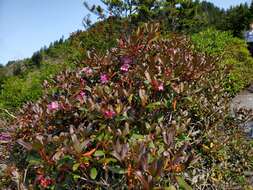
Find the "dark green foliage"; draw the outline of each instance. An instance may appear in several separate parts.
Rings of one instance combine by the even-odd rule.
[[[31,59],[32,65],[35,65],[36,67],[40,67],[41,63],[43,59],[42,53],[38,51],[39,52],[35,52],[32,56]]]
[[[16,61],[8,61],[7,66],[9,66],[13,64],[15,64]]]
[[[108,14],[108,12],[112,13],[115,16],[123,18],[128,18],[132,24],[138,25],[138,23],[150,21],[155,21],[160,22],[164,24],[168,31],[180,31],[184,30],[188,32],[192,31],[194,27],[198,27],[203,25],[203,21],[206,22],[203,18],[202,12],[201,14],[197,14],[197,7],[199,4],[199,2],[194,2],[191,0],[182,1],[180,0],[173,1],[169,0],[165,1],[151,0],[133,0],[129,1],[121,0],[100,0],[105,4],[108,11],[100,10],[103,12],[98,15],[103,15],[104,19]],[[98,14],[96,7],[98,6],[94,5],[90,8],[86,2],[85,5],[93,14]]]
[[[69,40],[70,42],[70,46],[73,51],[72,59],[74,62],[78,62],[83,59],[86,55],[87,51],[90,51],[95,49],[100,53],[104,53],[109,49],[116,45],[116,39],[119,38],[122,33],[124,33],[124,28],[126,28],[124,23],[128,23],[122,20],[115,17],[110,17],[105,21],[96,23],[96,24],[91,27],[86,31],[78,31],[74,33],[71,35]]]
[[[89,4],[86,0],[84,3],[85,6],[88,10],[97,15],[101,18],[104,18],[108,16],[108,15],[115,16],[119,18],[121,17],[121,18],[135,15],[140,22],[140,20],[143,22],[148,21],[153,17],[156,10],[159,9],[160,3],[158,0],[101,0],[102,3],[106,6],[106,10],[103,10],[99,5],[97,6],[95,5],[89,6]]]
[[[178,10],[179,10],[178,20],[179,22],[179,26],[177,29],[177,31],[183,31],[187,33],[192,33],[200,31],[208,25],[208,19],[209,15],[206,14],[209,14],[203,11],[202,12],[198,10],[199,6],[200,6],[199,2],[186,1],[182,3],[181,4]]]
[[[232,34],[237,37],[241,37],[243,36],[242,32],[243,32],[247,29],[248,29],[251,17],[251,14],[249,8],[247,4],[241,4],[238,6],[236,6],[229,9],[226,13],[225,19],[222,27],[220,28],[227,31],[228,30],[232,31]]]
[[[249,23],[253,20],[252,5],[248,6],[247,4],[241,4],[237,6],[232,7],[226,11],[217,7],[212,3],[204,1],[180,0],[168,0],[164,1],[150,0],[145,0],[141,1],[133,0],[129,1],[121,0],[101,0],[106,6],[106,10],[104,10],[100,7],[99,11],[97,11],[98,6],[94,5],[90,7],[85,3],[86,7],[93,13],[103,15],[101,18],[105,18],[111,13],[115,16],[123,18],[127,18],[136,24],[147,21],[154,21],[159,22],[165,25],[165,30],[169,31],[173,31],[191,33],[198,32],[206,28],[213,27],[220,30],[227,31],[231,31],[234,36],[239,37],[243,37],[242,33],[249,27]]]
[[[205,26],[210,27],[221,28],[223,24],[223,21],[222,21],[225,16],[225,10],[223,10],[216,6],[212,3],[205,1],[201,1],[198,7],[197,8],[198,13],[201,13],[207,21],[207,25]]]
[[[197,1],[190,1],[192,0],[183,1],[177,0],[179,1],[165,1],[162,5],[161,3],[162,8],[160,8],[155,18],[162,22],[165,26],[165,30],[176,32],[192,33],[193,32],[198,31],[205,27],[208,23],[207,18],[208,20],[208,15],[203,11],[199,8],[201,4]]]
[[[21,74],[22,72],[21,65],[20,64],[16,64],[14,67],[13,71],[13,75],[16,76]]]

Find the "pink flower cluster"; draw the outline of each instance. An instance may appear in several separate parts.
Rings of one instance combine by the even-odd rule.
[[[120,70],[123,72],[128,72],[130,68],[132,63],[133,63],[133,59],[131,57],[127,56],[124,56],[120,58],[121,65]],[[153,86],[156,91],[164,91],[164,83],[157,80],[153,80],[152,83]],[[103,111],[102,112],[105,118],[107,118],[111,119],[116,116],[116,112],[112,109],[107,109]],[[100,83],[102,84],[106,84],[108,83],[110,79],[108,75],[109,74],[103,73],[101,74],[100,75]],[[51,111],[57,110],[59,109],[59,105],[58,102],[52,102],[48,105],[48,109]],[[85,92],[81,91],[76,97],[77,100],[81,102],[83,102],[85,95],[86,95]],[[87,75],[91,75],[93,72],[93,70],[89,67],[85,67],[80,71],[83,72]]]
[[[152,82],[153,88],[157,91],[164,91],[164,83],[156,80],[153,80]]]
[[[88,76],[92,74],[93,72],[93,70],[89,67],[85,67],[80,71],[83,72]]]
[[[130,65],[128,64],[123,64],[120,68],[120,70],[124,72],[128,72],[130,67]]]
[[[81,91],[76,97],[77,100],[81,102],[83,102],[85,95],[86,95],[85,92]]]
[[[10,134],[6,133],[0,133],[0,141],[4,142],[8,142],[12,139],[11,138]]]
[[[164,86],[163,83],[160,83],[158,86],[158,91],[163,91],[164,90]]]
[[[120,58],[121,63],[123,64],[120,68],[120,70],[124,72],[128,72],[131,64],[133,63],[133,59],[131,57],[127,56],[124,56]]]
[[[103,113],[105,117],[110,119],[114,117],[116,115],[115,111],[114,111],[110,109],[106,110],[103,112]]]
[[[103,84],[105,84],[109,82],[109,76],[106,74],[101,74],[100,77],[100,82]]]
[[[47,188],[49,186],[53,184],[53,180],[49,178],[46,178],[42,175],[41,174],[38,178],[39,185],[40,184],[43,188]]]
[[[59,109],[60,107],[58,102],[56,101],[52,102],[48,105],[48,110],[51,111],[55,111]]]

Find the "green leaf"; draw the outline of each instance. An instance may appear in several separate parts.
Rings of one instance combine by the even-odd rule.
[[[172,185],[168,186],[170,187],[164,187],[160,188],[162,187],[154,188],[154,190],[176,190],[176,187]]]
[[[151,129],[151,125],[149,123],[145,122],[146,129],[149,129],[147,130]]]
[[[133,94],[131,94],[128,98],[128,102],[131,104],[133,98]]]
[[[27,158],[27,160],[29,163],[29,165],[40,165],[42,162],[41,158],[37,156],[31,155],[30,154]]]
[[[131,139],[132,141],[137,140],[144,140],[144,136],[139,134],[134,133],[131,137]]]
[[[164,120],[164,116],[162,116],[158,118],[158,123],[160,123]]]
[[[94,179],[92,180],[96,179],[98,173],[96,168],[92,168],[90,172],[90,175],[91,179]]]
[[[101,159],[97,162],[102,163],[106,163],[107,164],[113,162],[111,163],[115,163],[118,161],[116,159],[112,158],[103,158]]]
[[[172,185],[168,186],[170,187],[164,187],[164,190],[176,190],[176,187]]]
[[[161,106],[163,104],[160,102],[153,102],[155,103],[151,103],[146,106],[146,108],[153,109],[154,109]]]
[[[155,142],[151,141],[148,146],[150,147],[148,148],[151,148],[155,149],[156,148],[154,143]]]
[[[73,165],[72,170],[75,171],[79,168],[80,164],[78,163],[77,163]]]
[[[114,119],[117,121],[124,121],[128,119],[129,118],[123,115],[121,116],[119,116]]]
[[[186,190],[192,190],[192,189],[185,181],[181,176],[176,176],[176,179],[179,185],[179,187],[180,187]]]
[[[93,155],[96,157],[104,156],[105,155],[104,151],[100,150],[97,150]]]
[[[113,172],[113,173],[120,174],[124,174],[128,172],[119,166],[111,166],[110,168],[109,166],[109,170]]]
[[[42,149],[43,147],[43,146],[40,141],[36,139],[34,143],[32,144],[33,148],[33,149],[38,151]]]
[[[105,133],[102,133],[97,136],[97,140],[102,141],[105,135],[103,134]]]
[[[74,174],[73,175],[74,180],[78,180],[81,176]]]

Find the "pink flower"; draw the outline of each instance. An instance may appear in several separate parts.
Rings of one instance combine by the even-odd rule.
[[[85,96],[85,92],[81,91],[80,94],[81,97],[84,97]]]
[[[117,52],[117,48],[111,48],[111,50],[113,53]]]
[[[50,111],[54,111],[59,109],[59,103],[57,101],[53,101],[55,102],[51,102],[48,106],[48,108]]]
[[[10,134],[6,133],[0,133],[0,141],[4,142],[8,142],[12,139],[11,138]]]
[[[133,62],[132,58],[131,58],[127,56],[124,56],[120,58],[121,63],[123,63],[123,65],[127,64],[128,65],[133,63]]]
[[[102,84],[105,84],[109,82],[109,78],[107,74],[101,74],[100,76],[100,80]]]
[[[40,175],[38,178],[39,183],[43,188],[47,188],[48,186],[52,185],[53,181],[53,180],[49,178],[45,178],[44,176]]]
[[[120,70],[124,72],[128,72],[128,71],[130,67],[130,65],[128,64],[123,64],[120,69]]]
[[[110,119],[114,117],[116,115],[115,111],[111,110],[105,110],[103,113],[106,118],[110,118]]]
[[[77,100],[81,102],[82,102],[86,94],[84,93],[86,92],[81,91],[76,97]]]
[[[87,75],[91,75],[93,72],[93,70],[89,67],[85,67],[80,71],[83,72]]]
[[[172,71],[170,68],[168,68],[165,70],[165,74],[167,77],[171,77]]]
[[[164,91],[164,83],[162,82],[160,82],[156,80],[152,80],[152,82],[153,88],[157,91]]]
[[[160,83],[158,86],[158,91],[163,91],[164,90],[164,86],[163,83]]]
[[[81,78],[80,81],[81,85],[85,85],[85,80]]]

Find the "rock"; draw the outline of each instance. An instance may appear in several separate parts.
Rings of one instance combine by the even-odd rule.
[[[252,88],[252,93],[247,90],[244,91],[239,94],[232,100],[231,107],[231,112],[233,116],[234,117],[239,120],[243,120],[242,121],[246,119],[245,124],[244,122],[241,126],[243,130],[247,135],[249,138],[253,139],[253,119],[252,115],[253,107],[253,90]],[[253,86],[252,87],[253,89]]]
[[[250,110],[253,110],[253,93],[251,93],[248,91],[244,91],[239,94],[232,100],[231,107],[233,115],[235,115],[234,110],[238,110],[242,108]]]
[[[253,83],[247,90],[251,93],[253,93]]]
[[[244,127],[244,130],[248,137],[249,136],[251,138],[253,138],[253,121],[252,121],[245,123],[243,129]]]

